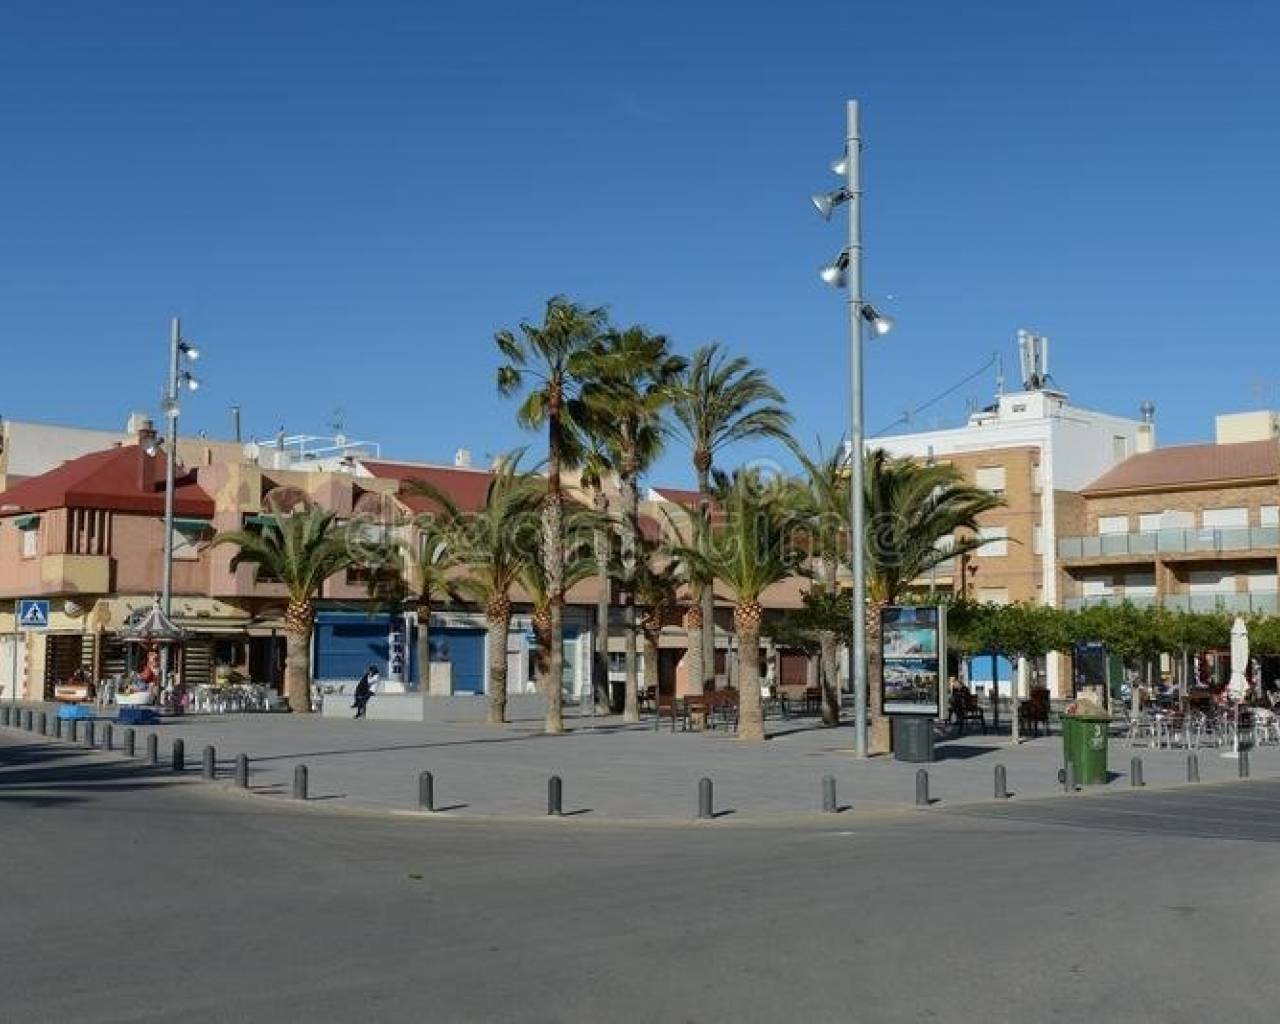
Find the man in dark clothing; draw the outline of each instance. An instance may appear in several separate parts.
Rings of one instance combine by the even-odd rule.
[[[361,677],[356,686],[354,694],[354,701],[352,707],[356,709],[355,719],[366,717],[366,710],[368,702],[373,694],[373,686],[377,678],[376,666],[370,665]]]

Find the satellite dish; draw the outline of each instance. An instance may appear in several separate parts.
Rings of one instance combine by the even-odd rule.
[[[64,602],[63,608],[66,615],[73,618],[76,618],[83,614],[85,609],[75,601],[69,599]]]

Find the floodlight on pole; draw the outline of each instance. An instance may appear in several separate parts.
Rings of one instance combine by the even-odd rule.
[[[811,196],[811,200],[820,216],[825,220],[829,220],[835,208],[849,200],[850,196],[847,188],[842,188],[823,193],[816,193]]]

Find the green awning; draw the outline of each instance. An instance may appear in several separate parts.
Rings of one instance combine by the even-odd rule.
[[[261,515],[246,515],[244,521],[245,526],[252,525],[258,526],[273,525],[276,523],[276,516],[269,514]]]
[[[15,525],[19,530],[29,530],[38,528],[40,520],[40,516],[32,514],[18,516],[14,519]]]

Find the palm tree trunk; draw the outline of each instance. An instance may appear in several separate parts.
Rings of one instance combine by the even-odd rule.
[[[604,529],[595,529],[593,536],[594,554],[598,568],[598,589],[595,616],[595,648],[592,666],[592,696],[597,710],[603,710],[607,713],[609,707],[608,684],[609,616],[610,600],[609,551],[609,535]],[[595,510],[602,518],[608,511],[608,502],[601,488],[596,488],[593,500]]]
[[[866,633],[868,701],[868,752],[872,754],[888,753],[890,748],[890,721],[883,714],[882,700],[883,666],[880,647],[880,612],[885,602],[870,601],[867,610]]]
[[[737,674],[739,709],[739,739],[759,743],[765,739],[759,675],[759,637],[763,611],[758,602],[741,600],[736,607],[734,615],[735,628],[738,638],[738,667]]]
[[[701,692],[703,677],[702,612],[700,603],[696,602],[686,610],[684,618],[686,637],[686,681],[695,693]]]
[[[638,548],[638,498],[634,460],[628,460],[623,469],[620,482],[623,513],[622,555],[626,578],[625,599],[626,603],[625,622],[625,689],[624,722],[636,722],[640,720],[637,692],[637,640],[639,629],[634,585],[636,552]]]
[[[313,607],[310,601],[289,601],[285,616],[286,649],[285,692],[290,709],[295,713],[310,713],[312,709],[311,700],[311,640],[313,625]]]
[[[510,600],[505,595],[490,601],[486,610],[488,673],[488,724],[504,724],[507,702],[507,639],[511,614]]]
[[[430,691],[430,629],[431,605],[429,600],[420,598],[417,604],[417,616],[418,628],[416,642],[416,653],[419,675],[419,692],[425,695]]]
[[[535,680],[537,689],[543,694],[545,702],[545,714],[544,731],[549,734],[557,735],[565,733],[562,710],[562,689],[551,675],[549,669],[552,632],[549,615],[540,612],[534,615],[533,626],[536,638],[535,653]]]
[[[660,628],[651,630],[647,629],[642,632],[644,643],[644,685],[647,690],[651,690],[656,701],[659,685],[659,648]]]
[[[823,725],[834,726],[839,725],[841,704],[838,661],[838,634],[829,630],[820,630],[818,634],[823,695],[822,712]]]
[[[700,604],[702,612],[702,670],[704,683],[708,679],[714,684],[716,674],[715,661],[715,607],[714,582],[709,582],[700,592]],[[704,515],[709,514],[711,500],[710,495],[710,461],[709,456],[702,460],[695,455],[695,465],[701,508]]]
[[[553,493],[549,492],[544,506],[543,535],[543,555],[545,562],[548,590],[550,597],[549,616],[550,632],[547,671],[552,684],[558,690],[562,689],[563,671],[563,562],[562,499],[558,489]]]

